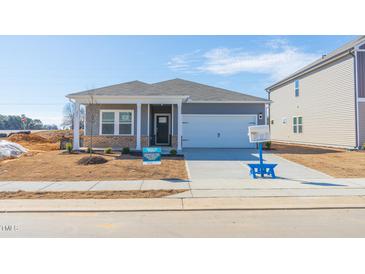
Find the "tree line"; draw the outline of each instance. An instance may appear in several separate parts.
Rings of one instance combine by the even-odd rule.
[[[51,124],[53,125],[43,124],[41,120],[37,119],[32,119],[23,115],[1,115],[0,113],[0,130],[44,130],[42,129],[49,130],[54,130],[58,129],[57,125]]]

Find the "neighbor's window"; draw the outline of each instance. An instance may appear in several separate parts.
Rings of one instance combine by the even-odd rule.
[[[299,95],[299,80],[295,80],[295,97],[298,97]]]
[[[102,119],[101,134],[112,135],[114,134],[115,114],[115,112],[102,112]]]
[[[301,117],[293,117],[293,133],[302,133],[303,131],[303,118]]]
[[[119,134],[122,135],[131,135],[132,133],[132,112],[130,111],[121,111],[123,112],[119,112]]]

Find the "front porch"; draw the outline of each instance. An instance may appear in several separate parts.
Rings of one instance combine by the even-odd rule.
[[[181,152],[182,146],[182,114],[181,109],[183,100],[187,97],[174,97],[172,98],[141,98],[137,101],[130,98],[126,99],[118,98],[111,100],[111,98],[81,98],[74,101],[76,109],[74,117],[74,128],[80,128],[80,105],[84,105],[86,114],[84,128],[83,147],[103,148],[110,147],[114,149],[121,149],[128,146],[131,150],[140,150],[144,147],[156,146],[176,149]],[[73,150],[80,150],[80,138],[78,129],[73,131]]]

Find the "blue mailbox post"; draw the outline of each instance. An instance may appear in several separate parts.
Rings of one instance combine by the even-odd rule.
[[[275,172],[274,169],[277,165],[278,164],[272,164],[264,163],[263,160],[263,143],[269,141],[270,141],[270,135],[269,126],[265,125],[263,126],[253,126],[249,127],[249,139],[251,143],[258,143],[259,151],[259,164],[248,164],[248,165],[250,169],[250,174],[252,178],[256,179],[258,177],[255,175],[259,174],[262,178],[266,175],[268,175],[272,177],[272,178],[276,178]]]

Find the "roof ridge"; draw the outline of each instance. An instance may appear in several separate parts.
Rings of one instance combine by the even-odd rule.
[[[154,85],[155,85],[159,84],[173,81],[177,80],[181,81],[188,82],[192,83],[196,85],[205,86],[214,89],[219,89],[225,92],[233,93],[235,94],[249,96],[252,98],[260,99],[264,99],[257,96],[249,95],[249,94],[237,91],[229,90],[225,88],[218,87],[206,84],[200,83],[193,81],[179,78],[175,78],[173,79],[167,80],[151,84]]]

